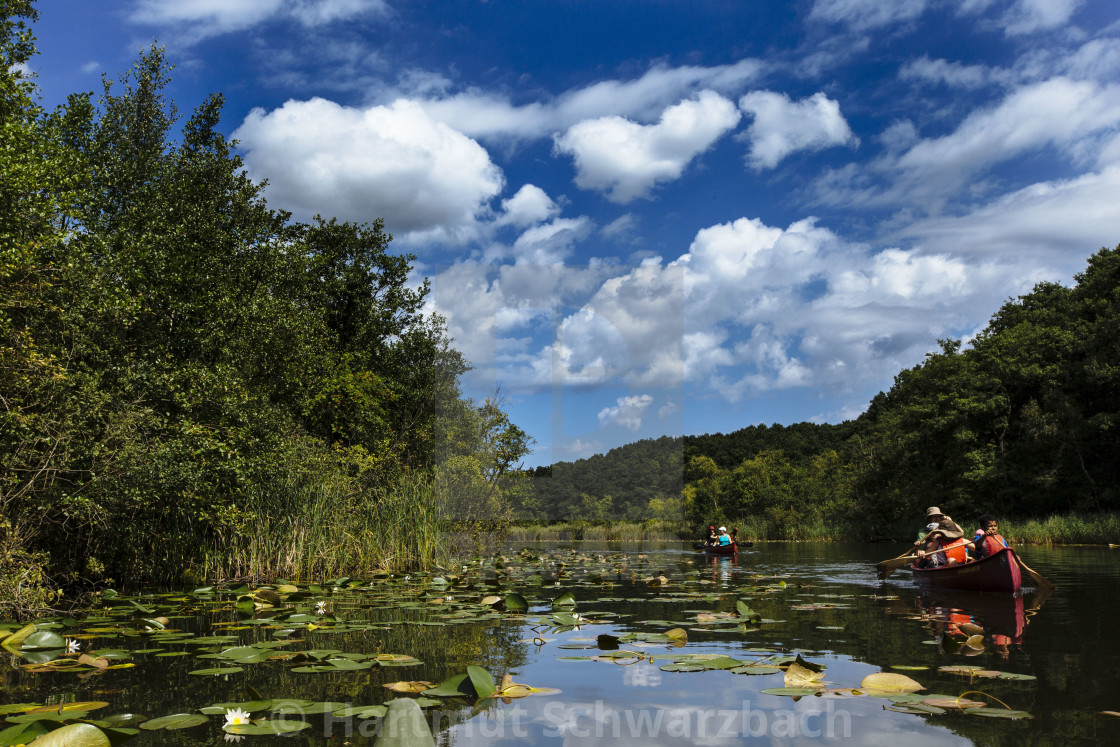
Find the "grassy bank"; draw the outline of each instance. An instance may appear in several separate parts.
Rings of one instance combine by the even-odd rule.
[[[836,542],[890,540],[910,540],[921,524],[921,516],[915,517],[913,525],[900,523],[884,532],[874,532],[866,521],[844,521],[816,518],[805,520],[797,517],[758,516],[737,519],[723,519],[717,524],[737,529],[741,541],[817,541]],[[645,522],[610,522],[570,521],[545,524],[521,523],[509,529],[509,542],[555,541],[696,540],[704,534],[704,528],[681,521],[650,520]],[[1056,515],[1040,519],[1000,517],[1001,534],[1014,544],[1101,544],[1120,543],[1120,514],[1112,513]],[[976,528],[975,517],[957,518],[969,534]]]
[[[1099,544],[1120,543],[1120,514],[1112,513],[1097,513],[1095,514],[1079,514],[1057,515],[1041,519],[1027,519],[1023,520],[1009,519],[999,521],[1001,534],[1013,543],[1028,544]]]
[[[532,542],[594,541],[599,542],[645,541],[673,541],[691,538],[691,532],[686,523],[655,520],[643,522],[625,522],[581,521],[577,520],[545,524],[519,523],[509,527],[505,538],[509,543]]]

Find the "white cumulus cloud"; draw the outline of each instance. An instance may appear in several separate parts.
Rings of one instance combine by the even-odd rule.
[[[435,118],[470,136],[485,140],[510,138],[531,139],[551,136],[583,121],[610,116],[620,116],[640,122],[649,122],[658,118],[667,107],[698,90],[712,91],[726,95],[736,95],[765,68],[762,62],[746,59],[729,65],[705,67],[693,66],[670,67],[657,65],[635,80],[605,80],[567,91],[557,97],[515,106],[502,95],[475,89],[450,96],[428,96],[420,103]],[[413,98],[413,91],[401,94]]]
[[[633,396],[619,397],[615,406],[604,408],[598,413],[598,419],[601,426],[615,424],[636,432],[641,426],[643,418],[653,401],[653,397],[647,394]]]
[[[656,124],[644,125],[616,116],[584,121],[575,125],[555,140],[557,152],[573,155],[577,171],[575,183],[583,189],[603,190],[613,202],[626,203],[640,197],[647,197],[656,184],[678,178],[691,160],[706,150],[720,137],[738,123],[740,115],[731,101],[712,91],[704,91],[694,100],[687,100],[666,109]]]
[[[798,150],[818,150],[837,145],[854,144],[858,142],[840,111],[839,103],[819,92],[808,98],[794,103],[784,94],[767,91],[756,91],[743,96],[739,102],[739,108],[753,116],[753,121],[747,133],[751,146],[749,161],[755,169],[772,168],[788,155]]]
[[[559,214],[560,209],[544,190],[534,185],[525,184],[511,197],[502,201],[502,214],[495,223],[502,225],[510,225],[521,227],[532,225],[555,217]]]
[[[232,136],[240,141],[250,173],[256,178],[268,178],[269,201],[304,218],[316,213],[362,222],[384,216],[388,229],[396,234],[429,235],[451,241],[470,234],[504,184],[502,173],[477,142],[430,117],[418,104],[403,100],[363,109],[345,107],[316,97],[307,101],[290,101],[274,111],[253,110]],[[513,201],[513,208],[523,208],[533,199],[540,203],[540,197],[525,194]]]

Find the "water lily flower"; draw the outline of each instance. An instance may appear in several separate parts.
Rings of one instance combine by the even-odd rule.
[[[67,644],[66,653],[75,653],[79,652],[81,648],[81,644],[77,640],[71,639],[67,639]]]
[[[249,713],[238,708],[227,709],[225,715],[226,721],[225,726],[246,725],[251,723]]]
[[[319,601],[316,605],[316,613],[321,615],[325,613],[327,605],[325,601]]]

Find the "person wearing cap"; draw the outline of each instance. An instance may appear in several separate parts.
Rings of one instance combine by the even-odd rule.
[[[957,548],[958,540],[966,544],[970,544],[963,540],[964,530],[948,516],[943,514],[938,507],[929,507],[926,512],[927,525],[919,534],[919,538],[914,544],[919,548],[915,554],[918,559],[917,563],[918,567],[938,567],[967,561],[964,547]],[[950,547],[955,548],[951,554],[945,551]]]
[[[718,529],[719,535],[718,541],[720,546],[726,546],[731,544],[731,538],[727,532],[726,527],[722,526]]]
[[[964,530],[948,516],[942,513],[940,509],[936,506],[927,508],[926,515],[926,526],[919,533],[918,540],[914,542],[915,546],[922,545],[931,531],[937,530],[943,539],[951,541],[964,536]]]

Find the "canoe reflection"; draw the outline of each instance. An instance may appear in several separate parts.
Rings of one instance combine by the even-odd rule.
[[[990,650],[1001,656],[1007,656],[1011,647],[1022,643],[1025,628],[1049,596],[1049,592],[1041,591],[1029,595],[983,594],[924,589],[915,594],[914,601],[919,619],[927,621],[932,632],[939,637],[940,645],[949,652],[970,656]]]
[[[719,582],[730,583],[732,579],[732,569],[738,566],[739,555],[724,556],[705,555],[711,570],[711,580]]]

